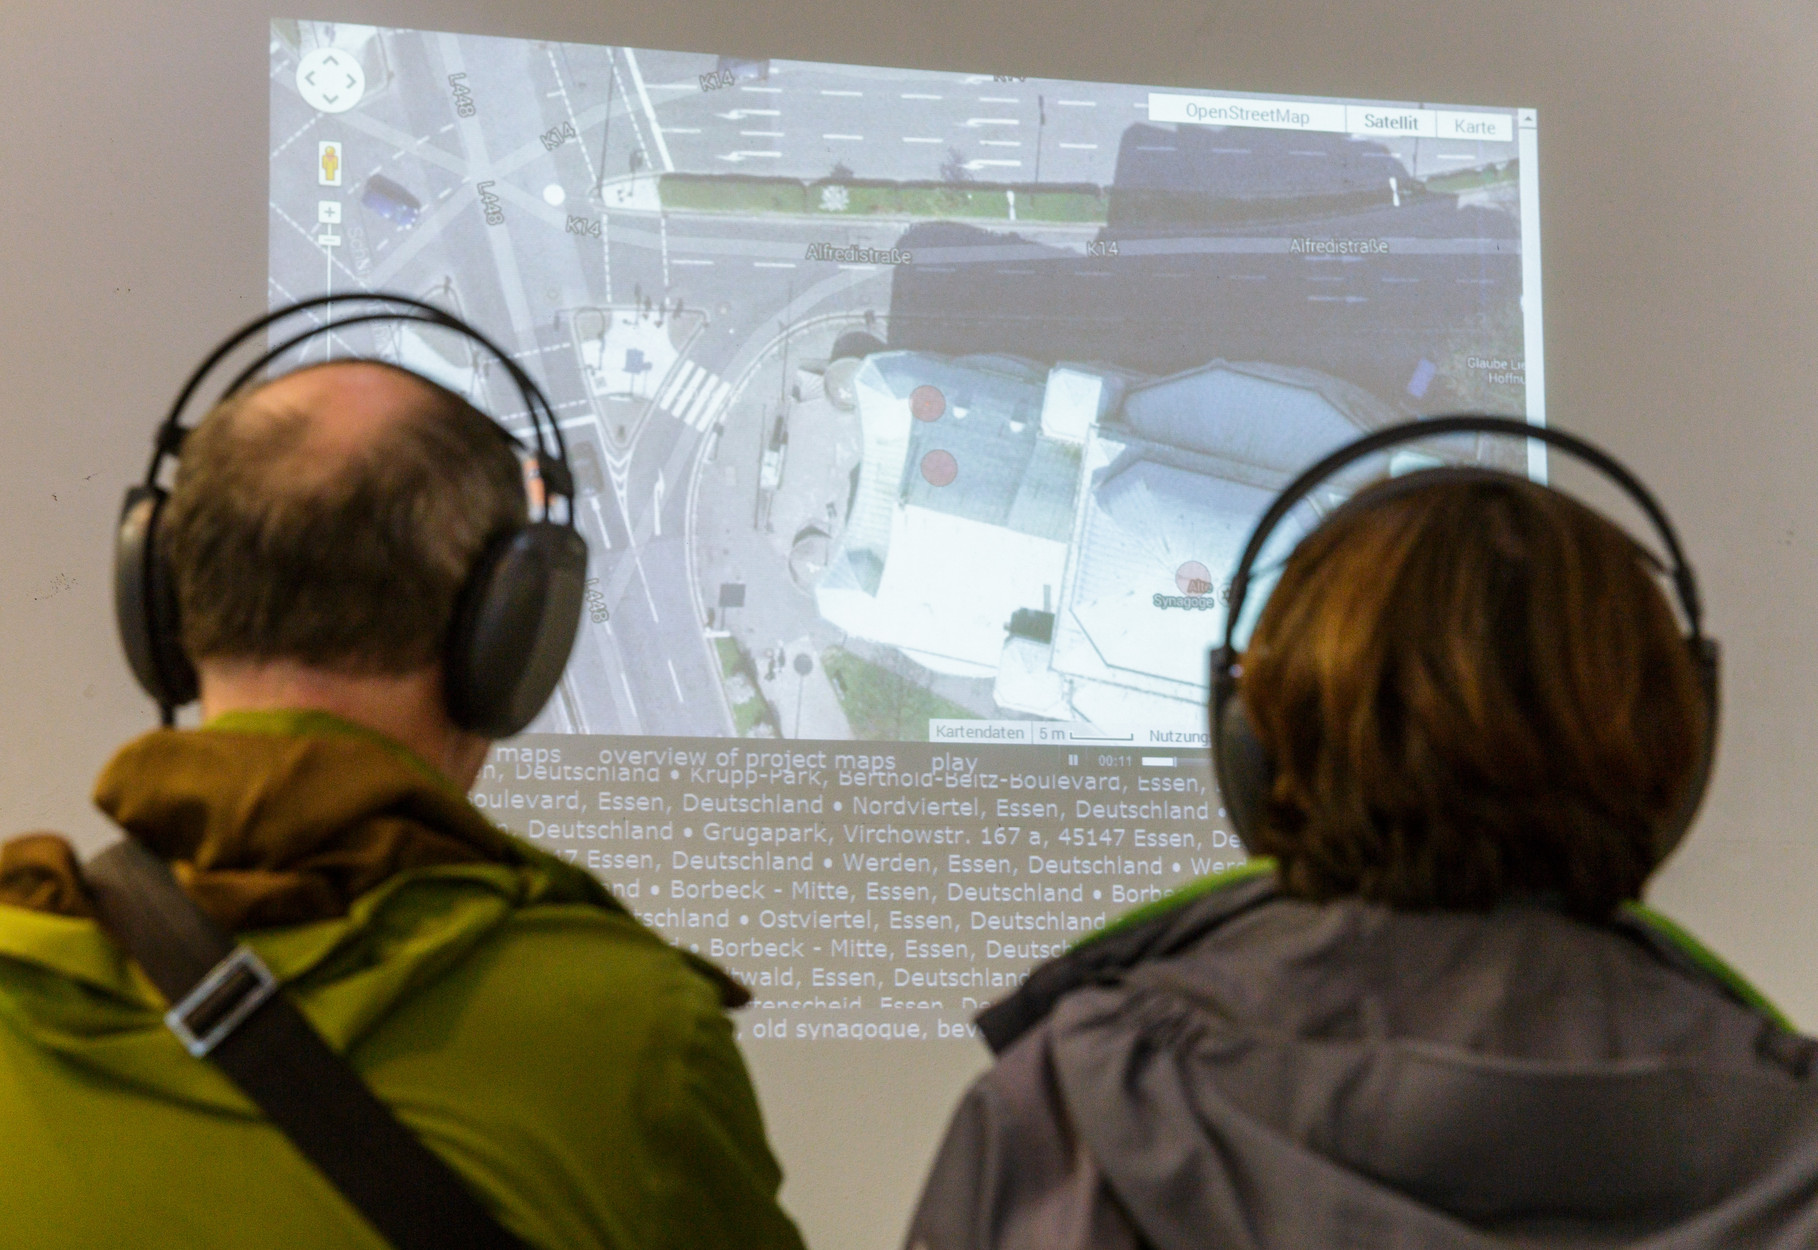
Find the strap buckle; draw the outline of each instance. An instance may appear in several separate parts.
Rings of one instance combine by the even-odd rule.
[[[240,944],[216,965],[182,1000],[165,1012],[164,1021],[193,1057],[205,1057],[276,991],[279,983],[271,971],[248,945]]]

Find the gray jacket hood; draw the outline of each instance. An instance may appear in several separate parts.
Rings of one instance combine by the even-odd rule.
[[[1318,906],[1277,898],[1265,879],[1218,891],[1104,943],[1117,948],[1045,967],[985,1031],[1021,1034],[964,1100],[930,1179],[910,1240],[931,1250],[964,1247],[1456,1248],[1625,1246],[1643,1250],[1818,1246],[1818,1093],[1813,1046],[1746,1001],[1670,940],[1638,923],[1592,927],[1542,907],[1512,907],[1490,914],[1404,913],[1353,901]]]

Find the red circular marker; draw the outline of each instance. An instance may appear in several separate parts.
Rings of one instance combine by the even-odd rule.
[[[925,422],[934,422],[944,415],[947,405],[943,391],[932,385],[925,384],[917,387],[911,392],[910,405],[912,414],[917,420]]]
[[[931,486],[942,487],[950,484],[957,478],[958,464],[954,456],[946,450],[937,449],[927,453],[923,458],[920,466],[923,477]]]
[[[1204,595],[1212,589],[1210,570],[1200,561],[1188,561],[1178,568],[1175,575],[1177,586],[1184,595]]]

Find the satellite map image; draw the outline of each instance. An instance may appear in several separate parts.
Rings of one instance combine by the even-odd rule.
[[[284,20],[273,23],[271,51],[270,301],[362,288],[431,299],[485,329],[543,382],[559,413],[579,488],[577,518],[592,553],[586,618],[562,689],[533,728],[544,733],[977,743],[1202,742],[1206,649],[1223,628],[1224,579],[1255,515],[1294,471],[1362,430],[1459,408],[1537,417],[1538,305],[1532,110],[1287,98],[578,45]],[[521,428],[510,382],[460,341],[364,325],[314,349],[378,354],[426,374]]]

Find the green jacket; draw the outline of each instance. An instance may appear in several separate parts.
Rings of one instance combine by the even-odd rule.
[[[97,801],[171,861],[189,892],[218,914],[259,915],[260,907],[338,913],[243,933],[320,1031],[422,1139],[454,1167],[514,1232],[535,1247],[800,1247],[801,1240],[775,1199],[780,1180],[714,974],[629,917],[592,878],[496,831],[459,795],[400,749],[322,717],[266,717],[185,733],[152,734],[127,748],[102,777]],[[159,994],[90,918],[81,897],[39,840],[24,869],[9,843],[0,895],[29,902],[0,908],[0,1245],[40,1247],[382,1247],[378,1237],[212,1065],[189,1057],[162,1024]],[[335,819],[359,835],[338,840]]]

